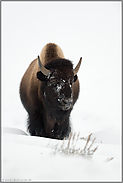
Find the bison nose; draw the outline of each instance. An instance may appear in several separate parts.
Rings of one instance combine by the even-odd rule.
[[[62,102],[64,105],[69,105],[73,102],[71,100],[63,99]]]
[[[72,106],[73,100],[71,99],[62,99],[61,101],[62,109],[65,110],[69,110]]]

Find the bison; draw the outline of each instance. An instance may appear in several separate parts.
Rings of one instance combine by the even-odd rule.
[[[49,43],[44,46],[41,52],[40,56],[31,62],[24,75],[22,78],[20,85],[20,96],[22,103],[28,114],[27,128],[31,136],[38,136],[57,139],[64,139],[65,137],[69,137],[71,130],[70,120],[69,119],[71,111],[74,105],[78,98],[79,92],[79,81],[77,75],[77,73],[81,65],[82,57],[75,68],[73,70],[73,65],[71,61],[64,58],[63,52],[59,46],[53,43]]]

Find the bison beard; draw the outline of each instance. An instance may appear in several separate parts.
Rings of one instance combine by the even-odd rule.
[[[41,104],[40,109],[33,109],[28,115],[28,127],[29,133],[33,136],[39,136],[44,137],[57,139],[61,139],[61,140],[65,138],[65,137],[69,137],[69,132],[70,134],[71,130],[69,119],[70,113],[72,109],[70,109],[66,111],[61,110],[57,105],[57,108],[53,108],[51,104],[50,104],[48,100],[44,100],[44,105],[42,106]]]
[[[78,78],[76,74],[77,73],[81,63],[81,59],[74,71],[72,62],[63,58],[56,58],[58,59],[53,59],[49,61],[44,66],[43,70],[41,72],[39,68],[43,67],[39,61],[38,65],[38,59],[35,59],[30,65],[24,75],[21,82],[20,87],[20,97],[23,105],[28,113],[28,121],[27,125],[30,135],[34,136],[38,136],[57,139],[64,139],[65,137],[69,137],[71,130],[70,121],[69,119],[71,111],[75,103],[78,98],[79,92],[79,82]],[[47,55],[52,50],[47,50]],[[56,50],[60,48],[57,45]],[[47,46],[46,44],[46,48],[49,49]],[[45,76],[45,72],[47,73]]]
[[[29,114],[28,119],[28,127],[29,133],[33,136],[38,136],[51,138],[60,139],[62,140],[64,137],[68,137],[70,132],[71,132],[71,128],[70,126],[69,119],[70,111],[65,112],[63,111],[52,109],[50,109],[50,114],[53,114],[52,116],[50,115],[50,117],[46,116],[43,116],[42,112],[36,111],[31,114]],[[53,126],[49,124],[52,123],[54,125],[52,129],[51,127]],[[46,124],[44,124],[44,120],[45,122]],[[45,119],[48,118],[50,119]],[[46,122],[47,120],[47,123]]]

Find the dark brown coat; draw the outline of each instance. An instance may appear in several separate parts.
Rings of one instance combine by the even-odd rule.
[[[42,73],[39,66],[38,59],[32,61],[25,73],[21,81],[20,88],[20,97],[24,107],[28,113],[28,129],[31,135],[60,139],[63,139],[64,137],[68,137],[71,130],[69,119],[70,113],[75,103],[78,98],[79,92],[79,81],[76,74],[74,77],[73,67],[72,62],[64,58],[64,54],[59,46],[53,43],[48,43],[50,44],[45,45],[41,52],[40,57],[41,62],[47,70],[51,71],[47,76]]]

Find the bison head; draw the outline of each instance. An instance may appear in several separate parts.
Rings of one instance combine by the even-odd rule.
[[[44,67],[41,62],[39,57],[38,55],[38,60],[39,66],[41,71],[37,73],[37,78],[42,81],[44,82],[43,87],[43,96],[45,101],[46,99],[49,104],[47,105],[51,105],[54,108],[59,108],[64,111],[66,111],[72,108],[73,104],[73,99],[72,86],[75,81],[76,81],[77,77],[77,73],[81,64],[82,57],[74,70],[71,61],[64,59],[58,59],[53,60]]]

